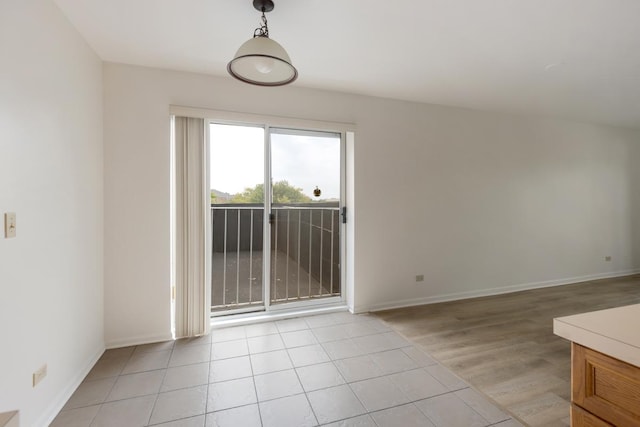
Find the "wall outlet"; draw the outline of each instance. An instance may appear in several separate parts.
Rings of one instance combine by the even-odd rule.
[[[605,256],[605,261],[609,262],[610,261],[612,260],[612,257],[610,256]]]
[[[11,213],[5,213],[4,215],[5,237],[6,238],[11,238],[16,237],[16,215],[17,214],[9,212]]]
[[[422,274],[418,275],[415,276],[415,281],[418,282],[423,282],[424,280],[424,275]]]
[[[45,364],[37,370],[32,374],[33,378],[33,387],[34,387],[39,383],[46,377],[47,373],[47,365]]]

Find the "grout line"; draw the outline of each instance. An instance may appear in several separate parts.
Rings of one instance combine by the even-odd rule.
[[[249,361],[249,365],[251,370],[251,374],[252,382],[254,387],[254,391],[256,399],[256,403],[255,403],[257,408],[261,426],[265,425],[264,424],[260,406],[260,403],[258,398],[257,387],[255,381],[255,374],[253,366],[253,360],[252,362],[250,351],[247,356]],[[247,351],[249,351],[248,346],[248,338],[244,338],[247,340]],[[245,331],[245,337],[246,335],[246,329]]]
[[[478,393],[486,399],[490,404],[498,409],[517,422],[522,423],[507,407],[497,403],[485,393],[481,391],[468,381],[457,374],[443,363],[440,359],[436,357],[424,347],[408,337],[400,330],[392,325],[390,322],[380,317],[380,315],[374,313],[373,316],[379,321],[388,327],[394,332],[411,344],[412,347],[423,353],[436,363],[433,365],[423,367],[423,369],[433,366],[439,366],[449,372],[454,376],[464,382],[468,386],[461,389],[455,390],[453,392],[459,391],[465,388],[470,388]],[[449,388],[446,384],[445,387]]]
[[[209,349],[209,359],[208,363],[207,376],[206,380],[207,380],[205,397],[204,414],[204,421],[206,424],[207,413],[209,401],[210,380],[211,376],[211,369],[213,353],[213,344],[214,343],[210,342]],[[211,335],[211,332],[208,333]]]
[[[155,399],[146,424],[149,425],[151,421],[152,416],[155,410],[162,386],[163,385],[166,378],[167,370],[168,370],[168,366],[173,355],[173,353],[175,349],[175,340],[174,342],[174,346],[172,346],[171,351],[171,352],[167,361],[167,367],[164,368],[164,372],[162,380]]]
[[[312,405],[311,404],[307,391],[306,391],[295,366],[291,357],[289,353],[289,349],[287,347],[286,352],[287,356],[298,381],[302,390],[306,400],[315,418],[317,424],[319,425],[319,420],[317,415]],[[313,336],[313,331],[312,334]]]
[[[152,424],[146,424],[147,427],[162,425],[166,423],[173,423],[177,421],[179,421],[193,419],[200,417],[205,417],[206,420],[206,412],[205,414],[201,414],[190,416],[180,418],[173,420],[167,421],[163,421],[158,423]]]
[[[346,385],[360,403],[365,411],[364,413],[355,416],[333,421],[334,422],[355,418],[366,415],[371,418],[371,414],[403,406],[414,405],[418,402],[449,394],[452,394],[461,401],[475,413],[487,422],[489,422],[466,402],[454,393],[470,387],[468,385],[462,388],[453,390],[445,386],[448,390],[447,392],[434,395],[423,399],[413,400],[386,408],[369,412],[362,401],[354,391],[351,384],[381,378],[388,378],[403,372],[410,372],[416,370],[426,370],[429,366],[423,367],[402,350],[410,347],[414,348],[428,356],[444,369],[458,378],[458,376],[423,349],[393,329],[390,331],[380,331],[371,334],[347,338],[337,341],[351,341],[358,348],[363,351],[362,347],[353,339],[356,338],[385,334],[392,332],[403,338],[407,341],[408,345],[369,352],[359,355],[336,359],[330,357],[330,361],[319,362],[297,367],[293,363],[290,351],[299,348],[306,347],[319,346],[326,354],[327,352],[324,345],[331,342],[323,343],[309,344],[302,346],[272,350],[265,352],[245,354],[221,359],[213,360],[213,349],[215,345],[233,341],[240,341],[239,339],[220,342],[218,343],[210,342],[208,366],[206,384],[202,384],[194,386],[188,386],[170,390],[164,393],[205,386],[207,387],[206,394],[204,414],[186,417],[171,421],[176,421],[204,416],[206,421],[207,414],[256,404],[261,424],[264,424],[257,392],[256,377],[251,356],[256,355],[279,352],[284,350],[292,367],[265,373],[268,374],[286,371],[292,368],[303,392],[262,401],[266,402],[295,396],[300,394],[304,394],[308,404],[318,423],[318,417],[309,399],[309,393],[329,389],[337,386],[331,386],[307,392],[304,388],[297,369],[329,363],[337,372],[344,383],[337,387]],[[210,382],[213,362],[241,358],[248,357],[249,361],[256,402],[247,404],[240,405],[215,411],[208,412],[209,390],[212,384],[221,383],[237,380],[242,378],[235,378],[223,381],[214,382]],[[357,381],[347,382],[343,374],[335,363],[340,360],[345,360],[385,353],[399,350],[413,361],[416,367],[409,369],[402,369],[396,372],[388,373]],[[136,353],[135,352],[139,346],[134,346],[132,352],[128,355],[127,360],[123,365],[106,395],[105,400],[110,395],[119,379],[125,376],[163,370],[162,378],[158,392],[122,399],[97,404],[99,407],[95,415],[90,422],[93,423],[104,404],[114,402],[131,399],[152,396],[155,394],[155,399],[147,422],[147,426],[151,422],[151,418],[156,408],[162,388],[166,380],[166,377],[169,369],[196,365],[208,362],[198,362],[181,365],[173,367],[168,366],[174,355],[180,353],[180,348],[190,348],[188,347],[177,347],[173,345],[170,350],[166,368],[153,369],[125,374],[121,374]],[[511,419],[518,420],[506,412],[507,419],[489,425],[496,425]],[[283,343],[282,331],[275,334],[259,335],[253,338],[269,336],[277,334]],[[314,328],[310,328],[293,331],[287,331],[286,333],[310,330],[315,337]],[[354,322],[347,322],[337,325],[326,325],[329,326],[336,326],[356,323]],[[248,351],[248,339],[245,332],[245,336],[244,340]],[[498,409],[503,409],[489,401],[487,402]],[[402,390],[403,395],[408,399],[411,398]],[[375,318],[370,321],[376,321],[383,324],[383,322]],[[431,420],[428,415],[421,411],[420,412]],[[435,381],[441,383],[438,379],[434,377]],[[84,406],[85,407],[97,405],[95,404]],[[374,361],[378,367],[380,367],[378,363]],[[115,377],[107,377],[106,379]]]

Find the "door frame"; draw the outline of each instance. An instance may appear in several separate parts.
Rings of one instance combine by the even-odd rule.
[[[340,136],[340,187],[339,216],[342,208],[346,206],[346,156],[346,132],[314,129],[302,129],[298,127],[288,127],[269,125],[264,125],[265,133],[265,183],[264,187],[265,193],[264,198],[265,202],[264,217],[264,248],[271,248],[271,240],[272,236],[269,218],[272,208],[271,173],[272,169],[271,148],[271,135],[270,128],[297,131],[303,134],[332,134]],[[346,303],[346,272],[347,268],[346,261],[346,224],[339,219],[340,253],[340,296],[294,301],[275,304],[271,304],[271,256],[266,257],[263,261],[263,277],[267,280],[263,283],[264,307],[264,312],[274,312],[301,309],[309,309],[329,305],[342,304]]]
[[[296,301],[271,305],[270,300],[270,279],[266,275],[266,264],[271,262],[270,255],[263,260],[263,275],[267,280],[263,306],[224,311],[224,315],[236,317],[255,316],[258,312],[267,315],[282,316],[289,312],[318,309],[348,309],[354,312],[354,251],[353,238],[349,239],[348,236],[354,236],[353,193],[354,185],[353,180],[355,125],[348,123],[319,121],[242,113],[177,106],[170,106],[171,114],[205,119],[207,130],[207,146],[209,146],[209,127],[211,123],[219,124],[260,127],[264,128],[265,144],[270,144],[270,138],[269,127],[295,130],[324,132],[340,134],[341,144],[341,184],[340,207],[350,205],[347,210],[347,223],[340,222],[340,257],[341,295],[337,297],[329,297],[316,300]],[[270,145],[265,147],[265,162],[270,160]],[[265,170],[265,184],[269,181],[270,165]],[[265,207],[264,225],[268,224],[268,213]],[[206,261],[211,269],[211,257],[209,252]],[[270,239],[270,231],[265,226],[263,232],[269,235],[266,239]],[[268,195],[270,207],[270,194],[265,194],[265,203]],[[206,232],[209,236],[212,231],[210,227]]]

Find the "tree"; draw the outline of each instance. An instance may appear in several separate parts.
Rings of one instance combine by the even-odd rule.
[[[281,180],[273,184],[273,203],[301,203],[310,202],[313,200],[304,194],[302,189],[292,186],[285,180]],[[247,188],[241,193],[235,195],[231,201],[233,203],[264,203],[264,184],[259,184],[252,188]]]
[[[217,198],[216,194],[215,194],[214,190],[211,190],[210,193],[210,204],[214,204]]]

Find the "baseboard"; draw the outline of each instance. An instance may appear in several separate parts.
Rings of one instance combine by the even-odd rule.
[[[173,336],[170,334],[160,334],[158,335],[149,335],[126,338],[126,339],[113,340],[106,342],[106,348],[111,349],[130,346],[136,345],[140,345],[166,341],[173,340]]]
[[[415,298],[382,303],[365,306],[356,306],[355,313],[373,312],[392,309],[445,302],[466,299],[497,295],[527,290],[566,285],[595,280],[622,277],[634,275],[640,273],[640,269],[631,269],[615,272],[601,273],[590,275],[521,284],[507,286],[503,287],[469,291],[419,298]]]
[[[64,390],[59,394],[59,398],[53,401],[34,425],[41,426],[46,426],[50,425],[72,395],[105,351],[105,350],[102,346],[78,372],[76,376],[72,379]]]

